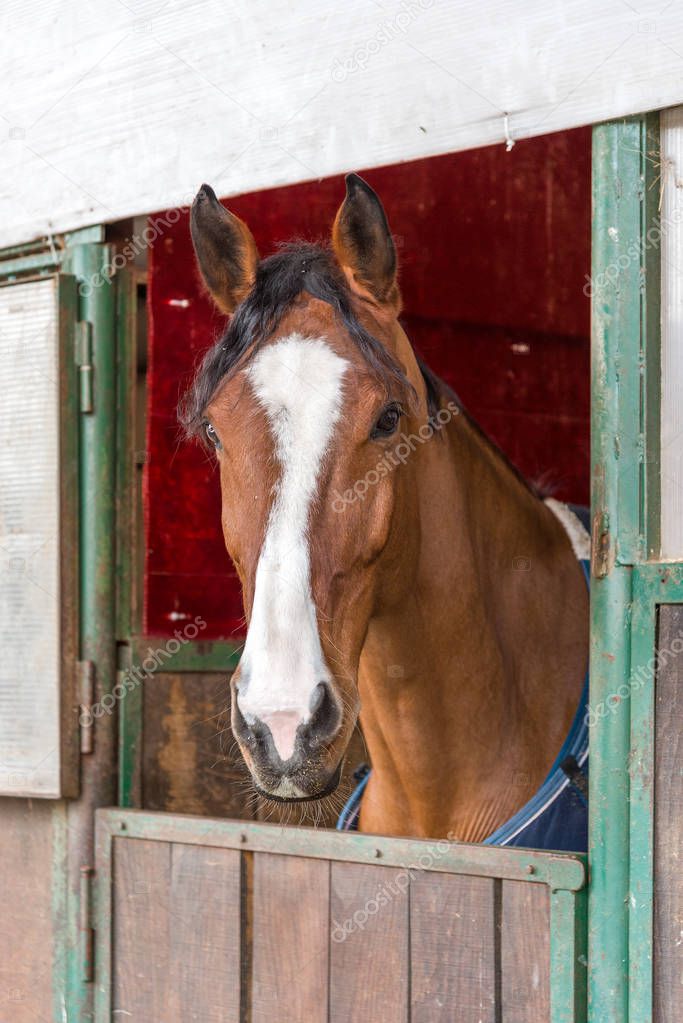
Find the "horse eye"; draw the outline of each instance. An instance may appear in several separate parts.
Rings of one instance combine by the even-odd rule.
[[[206,438],[211,445],[217,448],[221,447],[219,438],[215,428],[208,422],[204,424],[204,430]]]
[[[396,403],[392,403],[383,409],[374,426],[371,437],[375,439],[388,437],[395,433],[400,421],[402,410]]]

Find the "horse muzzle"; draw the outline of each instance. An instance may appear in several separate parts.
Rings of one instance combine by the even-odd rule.
[[[311,696],[309,711],[305,719],[299,712],[288,710],[264,711],[258,716],[249,712],[249,702],[241,700],[238,684],[232,687],[232,728],[258,791],[267,798],[285,802],[303,801],[319,799],[332,792],[338,786],[341,769],[341,758],[331,764],[331,747],[342,729],[342,712],[328,682],[320,682]]]

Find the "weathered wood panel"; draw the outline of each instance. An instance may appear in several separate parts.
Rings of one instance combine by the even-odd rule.
[[[239,1020],[240,1002],[240,940],[241,886],[240,853],[233,850],[174,844],[171,853],[171,895],[169,913],[171,927],[169,989],[172,993],[173,1019],[180,1023],[222,1023]]]
[[[550,914],[549,895],[547,887],[515,881],[503,881],[502,886],[501,929],[501,993],[503,1023],[546,1023],[550,1020]]]
[[[125,1018],[128,1023],[149,1023],[153,1020],[168,1020],[170,948],[171,846],[165,842],[117,839],[113,846],[114,867],[113,934],[114,962],[112,993],[112,1005],[115,1018]]]
[[[0,805],[0,1020],[15,1023],[35,1023],[52,1019],[52,962],[54,943],[51,917],[53,900],[53,813],[57,811],[55,805],[44,801],[13,798],[2,798]]]
[[[248,775],[232,735],[229,717],[229,686],[227,674],[217,673],[191,673],[173,674],[159,673],[144,684],[142,781],[143,805],[146,809],[220,817],[254,817],[253,799],[249,799]]]
[[[384,1023],[407,1023],[409,1015],[409,903],[407,892],[410,878],[407,871],[387,867],[333,862],[331,866],[330,1000],[329,1009],[329,1023],[346,1023],[351,1020],[380,1020]]]
[[[159,209],[186,200],[188,191],[209,176],[220,194],[230,194],[503,141],[507,130],[516,139],[680,103],[683,98],[679,55],[683,50],[683,24],[677,3],[641,13],[628,3],[580,1],[570,7],[538,0],[484,0],[475,7],[464,3],[393,3],[380,7],[357,0],[344,6],[312,0],[234,4],[229,12],[205,0],[170,5],[72,2],[66,18],[61,0],[43,0],[31,5],[7,4],[0,42],[0,59],[11,83],[4,107],[4,144],[0,150],[0,178],[9,183],[0,196],[0,244],[7,245],[53,232]]]
[[[218,1023],[239,1018],[241,943],[241,870],[239,851],[152,841],[116,839],[114,846],[114,889],[113,912],[114,953],[113,1010],[131,1021],[146,1021]]]
[[[323,1023],[327,1022],[329,935],[329,862],[312,859],[260,853],[254,855],[253,910],[252,1023]]]
[[[347,1023],[358,1020],[405,1023],[550,1023],[550,888],[580,885],[584,866],[568,856],[562,864],[554,854],[489,849],[491,877],[479,876],[488,869],[481,847],[444,847],[443,873],[431,845],[370,836],[332,836],[299,829],[289,836],[279,827],[103,810],[99,816],[112,829],[98,838],[98,963],[107,964],[112,940],[112,998],[102,976],[97,1010],[141,1020],[265,1023]],[[106,918],[107,884],[113,885],[113,929]],[[533,880],[519,880],[528,863],[533,856],[537,871]],[[447,868],[477,873],[446,873]]]
[[[411,882],[410,909],[412,1023],[451,1023],[457,1010],[457,1023],[497,1023],[496,1002],[498,960],[495,903],[496,882],[488,879],[433,874],[421,872]]]
[[[659,667],[656,682],[655,735],[655,822],[654,945],[654,1023],[679,1023],[683,1016],[683,833],[683,661],[683,653],[672,654],[672,642],[683,637],[683,606],[666,606],[659,609],[659,652],[667,651],[667,664]]]

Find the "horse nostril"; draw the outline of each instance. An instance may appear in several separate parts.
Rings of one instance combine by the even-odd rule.
[[[319,683],[314,689],[309,702],[309,707],[311,714],[312,718],[316,713],[325,699],[327,687],[325,683]]]
[[[332,693],[331,688],[327,683],[321,682],[316,687],[310,699],[309,706],[311,712],[309,722],[309,731],[319,739],[330,738],[337,732],[341,723],[341,714],[337,703]]]

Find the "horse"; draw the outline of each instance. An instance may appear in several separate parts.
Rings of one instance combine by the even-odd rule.
[[[217,457],[222,495],[222,526],[226,547],[241,581],[247,629],[242,655],[230,682],[231,726],[257,792],[276,802],[319,801],[338,787],[345,751],[359,718],[372,766],[360,813],[360,830],[391,835],[482,841],[526,803],[543,781],[576,713],[588,658],[588,596],[568,510],[528,483],[468,414],[454,393],[418,359],[401,325],[396,250],[381,200],[362,178],[350,173],[328,244],[290,242],[262,261],[249,227],[220,203],[210,185],[202,185],[191,207],[190,226],[199,274],[219,310],[230,318],[222,335],[206,354],[180,406],[180,419],[188,435],[201,438]]]

